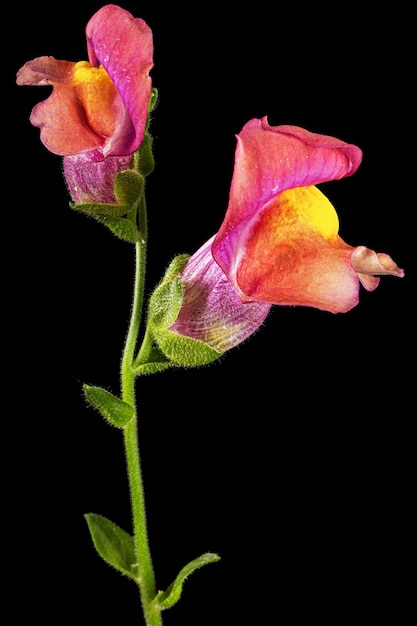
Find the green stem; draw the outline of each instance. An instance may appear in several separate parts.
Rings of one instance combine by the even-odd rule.
[[[133,418],[124,429],[124,443],[132,511],[134,538],[139,570],[138,583],[146,626],[162,626],[161,612],[153,607],[152,601],[156,593],[156,584],[148,539],[144,491],[140,458],[138,430],[138,419],[136,403],[135,382],[135,375],[133,364],[138,337],[143,306],[146,256],[146,204],[144,191],[141,195],[139,207],[139,220],[141,228],[142,240],[135,245],[135,272],[133,301],[130,322],[122,359],[121,370],[121,383],[122,399],[134,407],[135,411]]]

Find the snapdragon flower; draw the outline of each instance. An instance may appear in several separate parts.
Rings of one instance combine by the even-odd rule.
[[[279,305],[308,306],[335,313],[348,311],[358,304],[360,283],[370,292],[380,283],[380,275],[404,276],[404,272],[386,253],[378,253],[362,245],[354,247],[346,243],[339,235],[339,222],[337,214],[331,203],[316,185],[353,175],[361,163],[362,152],[358,147],[329,136],[313,133],[295,126],[271,126],[265,118],[249,120],[238,135],[233,176],[226,215],[212,244],[213,256],[237,290],[242,302],[262,302]]]
[[[338,235],[339,221],[334,207],[316,185],[352,175],[362,162],[362,151],[356,146],[333,137],[317,134],[295,126],[270,126],[266,118],[250,120],[237,136],[234,169],[226,214],[218,232],[197,250],[182,267],[176,279],[181,282],[182,300],[175,320],[170,322],[162,332],[159,326],[154,336],[163,352],[172,360],[177,360],[179,351],[175,344],[175,335],[203,342],[216,352],[196,352],[194,362],[207,362],[236,346],[256,332],[263,323],[272,305],[307,306],[334,313],[347,312],[358,304],[360,283],[370,292],[377,288],[381,275],[404,276],[404,272],[386,253],[378,253],[362,245],[352,247]]]
[[[130,167],[132,154],[138,149],[143,141],[147,120],[152,83],[149,73],[153,66],[153,37],[151,29],[141,18],[135,18],[126,10],[116,5],[108,4],[99,9],[88,22],[86,30],[88,61],[73,62],[55,59],[51,56],[42,56],[26,63],[17,73],[17,85],[50,86],[54,89],[47,99],[39,103],[33,108],[30,118],[31,123],[40,129],[40,137],[45,147],[53,153],[64,157],[64,173],[72,199],[77,203],[114,201],[114,178],[117,173]]]

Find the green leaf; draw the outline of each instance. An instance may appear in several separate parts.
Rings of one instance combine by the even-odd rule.
[[[96,386],[90,386],[84,383],[83,388],[86,400],[93,407],[98,410],[108,423],[119,428],[122,428],[131,421],[134,415],[134,408],[130,405],[106,390]]]
[[[192,561],[183,567],[173,582],[165,592],[160,591],[155,597],[153,603],[157,609],[163,610],[171,607],[179,601],[181,595],[184,581],[191,573],[207,564],[213,563],[219,561],[220,557],[216,554],[212,553],[206,553]]]
[[[105,517],[97,514],[90,513],[84,515],[87,522],[93,543],[98,553],[103,559],[107,563],[123,574],[134,580],[138,579],[139,568],[136,557],[133,537],[114,523]]]

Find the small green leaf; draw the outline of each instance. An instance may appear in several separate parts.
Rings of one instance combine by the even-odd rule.
[[[176,604],[180,598],[182,591],[184,581],[191,573],[207,564],[213,563],[219,561],[220,557],[216,554],[212,553],[206,553],[192,561],[183,567],[173,582],[165,592],[160,591],[155,597],[153,603],[157,609],[162,610],[169,608]]]
[[[87,522],[93,543],[98,553],[103,559],[106,562],[120,572],[132,579],[137,580],[139,570],[136,557],[133,537],[114,523],[105,517],[97,514],[90,513],[84,515]]]
[[[96,386],[91,386],[84,384],[83,387],[84,392],[87,402],[101,413],[101,414],[110,424],[119,428],[123,428],[126,424],[130,422],[134,415],[134,408],[130,405],[106,390]]]

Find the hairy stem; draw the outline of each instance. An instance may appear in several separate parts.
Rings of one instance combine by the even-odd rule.
[[[133,299],[130,322],[124,349],[121,366],[121,383],[122,399],[135,408],[134,416],[124,429],[124,442],[131,503],[134,538],[139,570],[138,583],[146,626],[162,626],[161,612],[152,606],[152,601],[156,593],[156,584],[148,538],[145,501],[139,445],[137,404],[135,388],[135,375],[133,364],[139,334],[143,305],[146,256],[146,205],[144,192],[142,192],[139,207],[139,220],[142,239],[135,244],[135,271]]]

